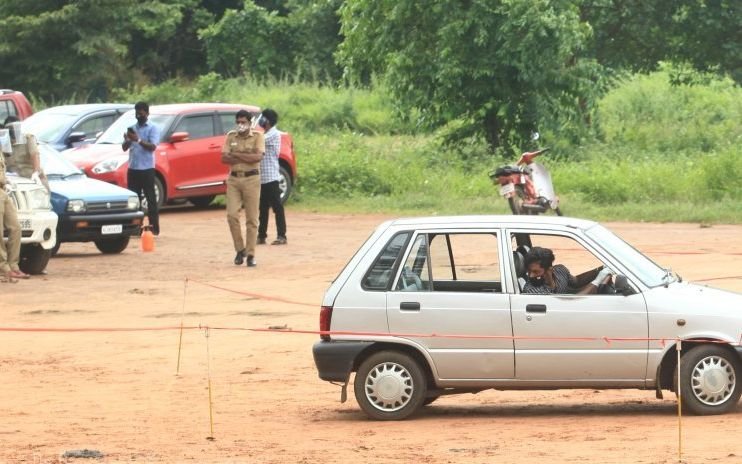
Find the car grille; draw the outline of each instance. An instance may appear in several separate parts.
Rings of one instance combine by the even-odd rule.
[[[126,210],[128,202],[126,201],[103,201],[99,202],[89,202],[87,205],[87,213],[102,213],[121,210]]]

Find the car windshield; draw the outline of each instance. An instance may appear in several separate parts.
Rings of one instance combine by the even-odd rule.
[[[110,126],[98,139],[95,144],[122,144],[124,134],[128,128],[136,124],[135,114],[133,110],[125,113]],[[167,115],[149,114],[148,122],[157,125],[160,130],[161,137],[165,136],[166,131],[169,127],[174,117],[173,115]]]
[[[586,234],[602,246],[603,249],[612,255],[619,261],[632,271],[643,283],[649,287],[654,287],[663,285],[669,282],[670,276],[668,270],[664,269],[613,233],[600,225],[596,225],[586,231]]]
[[[22,122],[22,126],[24,133],[29,133],[34,134],[39,141],[46,142],[53,142],[72,125],[78,116],[75,115],[60,113],[52,111],[43,110],[30,116]]]
[[[41,144],[39,147],[41,162],[45,174],[50,177],[69,177],[79,175],[83,175],[83,172],[79,169],[56,150],[48,145]]]

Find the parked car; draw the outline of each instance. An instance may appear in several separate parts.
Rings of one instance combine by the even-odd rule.
[[[57,216],[52,209],[49,193],[44,186],[29,179],[13,175],[8,175],[9,195],[17,209],[19,222],[21,229],[21,246],[19,264],[20,269],[25,273],[34,275],[43,273],[49,261],[56,238]],[[3,239],[7,240],[7,232],[3,230]]]
[[[61,151],[70,148],[93,142],[115,121],[124,113],[133,108],[133,104],[111,103],[102,104],[88,104],[56,106],[39,111],[23,121],[23,130],[36,136],[39,141],[44,142]]]
[[[14,116],[21,120],[25,119],[33,114],[33,110],[31,104],[22,92],[8,89],[0,89],[0,123],[4,122],[8,116]]]
[[[39,144],[40,154],[43,168],[48,178],[51,190],[51,203],[59,218],[56,232],[57,240],[52,253],[56,254],[63,242],[93,242],[101,253],[112,254],[119,253],[126,249],[131,237],[140,234],[144,214],[140,209],[139,198],[135,193],[124,188],[90,178],[50,146],[45,144]]]
[[[161,128],[161,140],[155,151],[156,191],[159,206],[176,199],[187,199],[197,206],[206,206],[219,194],[225,193],[228,167],[221,163],[221,149],[227,132],[235,127],[235,114],[242,109],[256,113],[260,110],[256,106],[212,103],[192,103],[155,106],[150,107],[149,121]],[[136,123],[134,112],[129,111],[113,124],[95,143],[64,152],[65,156],[91,177],[122,186],[127,186],[128,153],[122,151],[121,146],[126,129]],[[296,178],[296,163],[292,139],[288,133],[282,133],[280,164],[282,201],[289,197]]]
[[[742,294],[689,283],[653,262],[606,228],[592,221],[569,218],[522,216],[465,216],[403,219],[384,222],[361,247],[326,291],[320,314],[321,340],[312,348],[320,379],[347,384],[353,371],[355,399],[370,418],[384,420],[404,419],[442,395],[492,389],[625,388],[652,389],[661,399],[663,390],[678,391],[677,339],[681,339],[680,390],[684,409],[696,414],[719,414],[734,410],[742,392]],[[573,275],[603,266],[613,270],[612,284],[600,287],[599,294],[523,294],[526,275],[524,256],[533,245],[554,249],[557,263],[565,265]]]

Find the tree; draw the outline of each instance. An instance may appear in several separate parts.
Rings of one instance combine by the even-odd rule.
[[[45,98],[67,98],[73,93],[103,97],[111,87],[125,83],[133,78],[127,70],[127,60],[130,42],[135,31],[154,38],[160,31],[173,31],[181,19],[181,6],[175,1],[158,1],[142,2],[135,0],[82,0],[65,2],[52,0],[25,1],[21,0],[2,0],[0,6],[3,15],[0,19],[0,78],[5,85],[23,89]]]
[[[602,67],[586,53],[592,33],[590,25],[581,19],[577,0],[482,0],[478,1],[430,0],[347,0],[341,10],[341,30],[345,37],[338,53],[351,78],[361,79],[372,74],[381,75],[397,99],[403,111],[418,110],[427,124],[433,126],[455,119],[466,119],[482,130],[491,146],[510,150],[527,139],[544,118],[580,115],[589,109],[589,102],[599,94]]]
[[[340,42],[338,17],[336,12],[343,0],[295,1],[261,1],[245,0],[240,10],[226,10],[221,20],[203,29],[199,34],[206,47],[209,68],[222,74],[231,75],[246,73],[257,75],[279,77],[291,74],[312,79],[319,75],[328,76],[332,79],[339,77],[340,71],[332,56]]]

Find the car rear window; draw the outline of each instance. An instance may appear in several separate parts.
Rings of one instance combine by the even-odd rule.
[[[362,281],[362,286],[365,290],[378,291],[386,291],[389,287],[389,283],[394,275],[399,261],[406,247],[406,245],[412,233],[408,231],[396,234],[392,237],[369,269]]]

